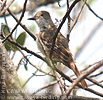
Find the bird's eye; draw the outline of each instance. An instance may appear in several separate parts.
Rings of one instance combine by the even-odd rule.
[[[43,14],[40,15],[43,16]]]

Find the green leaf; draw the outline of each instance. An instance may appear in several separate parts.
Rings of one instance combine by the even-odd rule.
[[[17,43],[23,46],[25,42],[26,37],[26,33],[24,32],[23,32],[17,37],[16,41]],[[13,44],[8,41],[7,40],[4,44],[6,49],[8,50],[6,51],[11,51],[13,49],[15,53],[17,50],[18,50],[16,46],[16,45]]]
[[[1,31],[3,31],[5,36],[7,36],[9,33],[9,27],[6,27],[8,26],[2,23],[1,26]]]
[[[26,34],[27,33],[23,32],[17,37],[16,42],[23,46],[25,42],[26,38]]]
[[[17,37],[16,42],[22,46],[24,45],[26,38],[26,32],[23,32]],[[18,50],[17,46],[13,44],[11,44],[15,52]]]
[[[1,32],[4,32],[1,34],[5,34],[3,35],[7,36],[9,35],[9,27],[6,27],[8,26],[2,23],[1,26]],[[10,51],[11,49],[10,45],[12,44],[10,42],[6,40],[4,44],[5,47],[7,51]],[[2,35],[0,38],[3,39]]]
[[[16,45],[13,44],[6,40],[4,44],[4,45],[7,50],[7,51],[11,51],[13,49],[15,53],[17,50],[18,50],[16,46]],[[26,37],[26,33],[24,32],[23,32],[17,37],[16,42],[22,46],[24,45]],[[6,36],[10,35],[9,34],[9,27],[8,29],[7,25],[3,24],[1,26],[1,31],[5,32],[3,34]],[[4,37],[0,37],[2,40],[3,38]]]
[[[28,65],[24,64],[24,67],[26,71],[28,70],[27,66]]]
[[[36,28],[34,24],[29,27],[32,32],[35,33]]]
[[[73,89],[73,95],[76,95],[77,91],[77,89]]]
[[[14,51],[14,53],[17,49],[16,45],[15,45],[11,43],[7,40],[6,40],[4,44],[5,47],[7,51],[15,50]]]
[[[7,51],[10,51],[11,49],[10,45],[12,44],[8,41],[5,41],[4,45]]]
[[[88,0],[88,2],[87,2],[89,5],[93,3],[93,2],[97,0]]]

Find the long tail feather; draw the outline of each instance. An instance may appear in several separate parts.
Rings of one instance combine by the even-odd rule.
[[[76,66],[74,62],[71,62],[70,64],[71,68],[77,77],[80,76],[81,73],[80,72]],[[81,83],[81,84],[83,88],[87,88],[88,87],[86,82],[84,81],[86,80],[82,80]]]

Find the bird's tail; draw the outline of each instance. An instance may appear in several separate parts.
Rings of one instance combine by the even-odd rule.
[[[70,65],[72,67],[70,67],[73,71],[77,77],[80,76],[81,73],[80,72],[74,62],[71,62]],[[88,87],[86,81],[84,79],[81,81],[81,85],[83,88],[87,88]]]

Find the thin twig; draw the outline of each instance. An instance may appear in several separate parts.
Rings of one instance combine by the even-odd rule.
[[[70,23],[71,19],[69,14],[68,19],[68,32],[67,37],[68,43],[70,39],[69,40],[70,34],[69,33],[70,27]],[[69,8],[69,0],[67,0],[67,11]]]
[[[19,68],[21,63],[24,58],[24,57],[20,59],[17,67],[16,66],[16,70],[17,72]]]
[[[86,79],[92,82],[96,85],[101,86],[99,87],[103,88],[103,85],[95,80],[88,77]]]
[[[64,73],[57,69],[56,67],[55,69],[61,76],[68,80],[68,81],[73,82],[73,80],[66,75]],[[100,96],[103,96],[103,94],[100,93],[89,88],[85,88],[85,90],[86,90]],[[52,76],[50,73],[48,73],[41,70],[40,68],[34,65],[28,60],[29,63],[34,66],[37,69],[40,71],[47,74],[48,75]],[[16,45],[15,41],[14,42],[11,42],[12,40],[11,41],[8,39],[9,42],[14,43]],[[31,51],[27,51],[28,53],[31,53]],[[79,87],[83,88],[81,87],[81,85],[78,84]],[[23,48],[23,50],[25,50],[25,47]],[[44,59],[43,61],[45,61]],[[21,48],[22,49],[22,47]],[[18,44],[17,44],[18,45]],[[19,47],[19,46],[18,46]]]
[[[64,90],[66,89],[63,82],[61,75],[59,73],[55,72],[56,76],[55,74],[56,78],[56,79],[58,83],[59,87],[61,91],[62,96],[63,95],[65,91]]]
[[[94,75],[91,75],[90,78],[96,77],[103,74],[103,71],[100,72]]]
[[[58,81],[54,81],[50,83],[45,85],[45,86],[42,87],[36,90],[36,91],[31,94],[32,96],[38,92],[51,86],[55,85],[57,82]]]
[[[102,66],[103,66],[103,60],[101,60],[97,65],[93,66],[94,67],[82,74],[81,75],[81,76],[76,79],[73,83],[68,90],[65,95],[68,96],[71,92],[74,87],[83,79],[85,78],[83,77],[86,77],[90,74],[94,72],[96,70]]]
[[[63,18],[62,21],[57,29],[53,38],[53,41],[50,53],[50,58],[51,58],[55,44],[55,41],[58,34],[61,28],[66,20],[66,19],[70,14],[70,13],[76,4],[80,1],[82,0],[75,0],[71,5],[70,7]]]
[[[88,88],[82,88],[80,84],[76,85],[83,89],[95,94],[99,96],[103,97],[103,94],[92,89]],[[73,80],[69,77],[63,73],[63,72],[56,68],[55,69],[59,74],[70,82],[73,83]],[[101,61],[100,60],[97,64],[97,65],[100,64]],[[84,78],[85,77],[81,78],[84,79]],[[94,67],[93,68],[94,70]],[[86,73],[87,73],[87,72],[86,71]],[[81,75],[82,75],[82,74],[81,73]],[[81,77],[81,76],[80,75],[80,77]],[[80,81],[79,80],[79,82],[80,82]],[[63,94],[63,96],[64,96],[64,95]]]
[[[41,68],[33,64],[27,57],[23,52],[21,49],[21,48],[18,47],[18,48],[21,53],[29,63],[31,65],[41,72],[45,74],[46,75],[50,75],[48,76],[56,77],[54,75],[48,72],[43,71]]]
[[[13,29],[7,37],[5,37],[5,39],[1,42],[3,43],[10,37],[17,27],[20,23],[23,17],[26,10],[26,8],[27,0],[25,0],[23,10],[19,20],[15,27]]]
[[[36,38],[34,34],[30,32],[28,28],[20,22],[20,25],[31,37],[35,40],[36,40]],[[12,13],[10,9],[7,10],[16,21],[17,22],[19,22],[19,21],[16,16]]]
[[[103,18],[99,16],[93,11],[89,5],[89,4],[86,3],[87,6],[90,11],[98,18],[103,21]]]
[[[5,12],[10,6],[14,1],[15,0],[11,0],[3,10],[0,14],[1,16],[4,12],[5,14]]]
[[[22,87],[24,87],[35,74],[38,70],[39,71],[45,74],[46,75],[50,75],[48,76],[56,77],[50,73],[44,71],[39,67],[38,67],[30,62],[26,55],[24,54],[22,50],[18,47],[19,51],[21,52],[25,59],[27,59],[27,60],[31,65],[37,69],[35,73],[33,73],[33,75],[29,78],[28,79],[24,84]]]
[[[97,89],[96,91],[94,87],[94,90],[89,88],[86,88],[84,89],[96,95],[103,97],[103,93],[99,93],[102,91],[98,92],[97,93]]]
[[[24,50],[29,53],[30,53],[38,58],[39,58],[44,61],[45,61],[45,59],[36,53],[30,50],[25,47],[22,46],[16,42],[12,40],[8,40],[8,41],[17,46],[23,50]]]
[[[36,75],[32,74],[26,81],[23,85],[22,88],[24,88],[27,83]],[[38,70],[37,70],[33,73],[37,73]]]
[[[77,16],[75,20],[68,33],[68,36],[76,24],[82,11],[84,7],[85,3],[86,2],[84,2],[81,7],[80,11]]]
[[[7,29],[10,34],[10,30],[7,22],[7,20],[4,12],[4,18],[7,28]]]
[[[3,0],[3,1],[0,0],[0,12],[3,10],[6,5],[7,0]],[[4,13],[1,14],[4,15]]]

